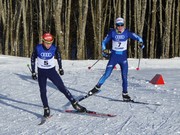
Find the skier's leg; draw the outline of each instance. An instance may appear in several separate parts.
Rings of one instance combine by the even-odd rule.
[[[41,100],[43,104],[44,108],[49,107],[48,105],[47,94],[46,96],[47,91],[46,86],[47,82],[47,78],[44,74],[41,69],[38,69],[38,82],[40,90],[40,94]]]
[[[61,78],[55,69],[51,69],[48,73],[48,77],[58,89],[60,91],[68,98],[70,102],[75,102],[75,100],[71,94],[65,87],[63,82]]]
[[[123,93],[127,93],[128,92],[127,87],[128,82],[127,81],[128,67],[128,63],[126,59],[125,61],[124,61],[120,63],[121,71],[122,83]]]
[[[131,99],[131,98],[128,94],[127,86],[128,82],[127,82],[128,68],[128,63],[126,59],[125,61],[121,62],[120,65],[121,69],[122,83],[123,91],[122,92],[122,96],[124,101],[130,101]]]
[[[114,65],[107,65],[105,72],[98,82],[97,85],[98,86],[100,87],[102,84],[103,86],[103,84],[106,80],[111,74],[114,67]]]
[[[116,64],[114,64],[110,62],[109,62],[106,67],[105,73],[103,75],[100,79],[96,86],[91,90],[88,92],[89,97],[90,96],[94,94],[99,92],[100,90],[101,85],[103,85],[103,84],[108,77],[110,76],[115,65]]]
[[[51,69],[50,73],[49,71],[48,73],[48,77],[59,90],[60,91],[62,92],[71,103],[75,110],[76,109],[77,111],[84,112],[86,111],[86,108],[78,104],[78,103],[74,98],[70,92],[68,91],[64,85],[64,84],[61,78],[58,73],[57,73],[55,69]]]

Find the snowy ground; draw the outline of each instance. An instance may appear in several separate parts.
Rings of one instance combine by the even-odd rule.
[[[119,69],[113,71],[112,75],[108,79],[102,87],[102,91],[96,95],[88,98],[80,103],[88,109],[99,112],[103,112],[117,115],[116,117],[110,118],[102,118],[77,114],[71,114],[63,112],[66,109],[72,109],[72,107],[64,95],[57,90],[49,80],[47,86],[49,103],[53,117],[42,126],[38,126],[43,110],[39,95],[38,82],[31,79],[31,75],[27,67],[30,62],[30,58],[24,58],[0,55],[0,122],[0,135],[70,135],[180,135],[180,85],[179,81],[180,77],[180,58],[166,59],[162,60],[144,59],[141,60],[140,70],[138,72],[136,69],[138,63],[138,59],[129,59],[129,93],[135,101],[150,103],[148,105],[142,104],[128,103],[113,101],[113,99],[122,99],[121,94],[121,80],[119,66],[115,66]],[[103,73],[107,62],[106,60],[102,60],[90,70],[88,70],[88,66],[92,65],[96,60],[72,61],[64,60],[63,65],[66,74],[62,78],[66,86],[69,90],[77,99],[88,92],[97,82]],[[157,74],[161,74],[165,81],[165,85],[153,85],[148,82]]]

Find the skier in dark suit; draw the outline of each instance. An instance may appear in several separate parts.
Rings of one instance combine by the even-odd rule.
[[[36,45],[32,54],[31,58],[32,78],[34,79],[38,79],[38,81],[40,89],[40,96],[43,104],[44,110],[44,117],[49,117],[50,115],[50,109],[48,103],[47,94],[46,96],[47,91],[46,87],[47,81],[47,79],[50,79],[53,83],[67,98],[71,103],[72,105],[77,111],[84,112],[86,111],[86,108],[78,104],[78,103],[71,94],[65,87],[63,82],[60,76],[58,75],[62,75],[64,74],[64,70],[62,69],[61,56],[57,46],[53,44],[54,39],[52,35],[49,33],[45,33],[42,37],[42,39],[43,43],[41,44]],[[57,72],[55,69],[55,63],[54,56],[55,58],[56,56],[59,67],[59,74]],[[36,59],[37,57],[38,77],[37,76],[35,69],[35,68]]]

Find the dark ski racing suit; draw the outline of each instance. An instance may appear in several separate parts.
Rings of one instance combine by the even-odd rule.
[[[40,95],[44,108],[47,107],[48,107],[48,102],[46,93],[47,93],[46,85],[47,83],[47,79],[51,80],[53,83],[58,89],[60,91],[68,98],[71,103],[77,102],[76,101],[71,94],[65,87],[63,82],[61,78],[55,69],[55,63],[54,56],[55,58],[56,56],[59,67],[59,69],[62,69],[61,58],[60,52],[59,52],[57,47],[53,44],[52,45],[49,49],[46,49],[43,44],[38,44],[35,48],[32,54],[31,59],[31,63],[32,73],[35,73],[35,69],[36,59],[37,58],[38,76],[38,81],[40,89]]]

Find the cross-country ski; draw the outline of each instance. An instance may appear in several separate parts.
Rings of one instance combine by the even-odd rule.
[[[152,105],[161,106],[161,104],[159,103],[152,103],[140,101],[133,101],[135,100],[126,101],[119,99],[110,99],[112,100],[108,100],[111,101],[121,102],[128,103],[140,104],[145,105]]]
[[[66,113],[73,113],[83,115],[85,115],[97,117],[113,117],[118,116],[114,114],[102,113],[94,111],[86,110],[86,112],[80,112],[76,110],[65,110]]]

